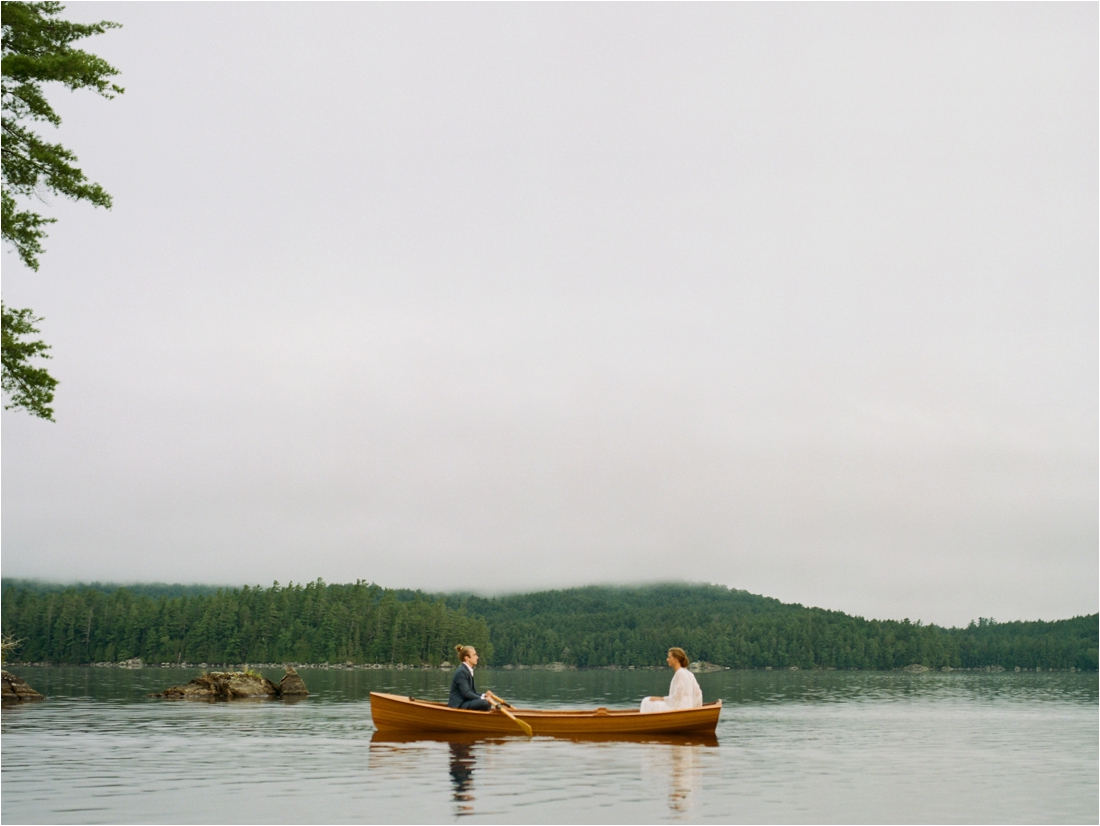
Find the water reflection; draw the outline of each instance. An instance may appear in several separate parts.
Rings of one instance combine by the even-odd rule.
[[[673,746],[667,747],[670,759],[669,791],[668,802],[671,812],[679,814],[684,814],[691,810],[694,804],[693,795],[698,779],[699,768],[695,746]]]
[[[455,803],[455,814],[459,816],[474,813],[473,776],[475,763],[472,744],[467,742],[450,742],[450,774],[453,787],[453,799]]]
[[[600,748],[621,745],[632,749],[644,785],[666,800],[669,813],[673,819],[681,819],[692,813],[701,777],[701,755],[704,750],[719,746],[718,737],[709,734],[657,736],[637,735],[597,735],[562,738],[488,737],[472,734],[401,731],[375,731],[371,738],[371,772],[392,773],[396,777],[416,770],[422,772],[427,764],[441,765],[446,760],[453,811],[456,817],[475,814],[476,787],[475,774],[479,759],[489,758],[490,770],[494,749],[521,749],[536,743],[554,744],[556,748]],[[573,753],[573,760],[558,752],[558,758],[565,758],[569,762],[590,760],[593,752]],[[438,747],[445,743],[448,751],[441,755]]]
[[[705,744],[687,742],[654,744],[643,752],[642,767],[642,779],[650,788],[667,790],[667,805],[671,816],[676,820],[689,814],[695,806],[695,795],[700,779],[700,762],[699,753]]]
[[[375,731],[371,738],[371,772],[392,772],[396,776],[407,775],[413,770],[422,772],[425,766],[434,763],[438,765],[446,762],[455,817],[475,814],[474,779],[478,753],[487,747],[504,743],[506,739],[458,733],[383,732]],[[445,743],[447,748],[445,755],[440,753],[439,747]]]
[[[994,673],[964,672],[911,674],[902,672],[724,671],[697,675],[706,700],[723,698],[725,719],[737,706],[799,702],[818,704],[879,703],[951,698],[963,701],[999,701],[1025,705],[1037,702],[1073,702],[1095,707],[1099,699],[1096,673]],[[574,708],[581,707],[636,708],[640,697],[660,691],[654,685],[658,671],[513,671],[489,669],[483,676],[497,693],[539,708]],[[200,670],[176,668],[113,669],[62,667],[7,666],[7,670],[27,680],[33,688],[51,698],[142,701],[149,695],[197,676]],[[371,690],[446,702],[451,673],[437,669],[375,670],[347,670],[302,667],[300,672],[311,692],[309,702],[357,702],[367,699]],[[281,670],[259,669],[261,674],[277,682],[282,676]]]
[[[679,735],[610,734],[602,733],[588,735],[580,734],[558,737],[538,736],[530,740],[519,733],[513,736],[485,735],[465,733],[403,731],[376,731],[371,736],[372,747],[377,744],[420,743],[434,742],[440,743],[490,744],[537,742],[546,741],[584,743],[613,743],[662,744],[672,746],[689,746],[716,747],[720,744],[717,735],[710,733],[703,733]]]

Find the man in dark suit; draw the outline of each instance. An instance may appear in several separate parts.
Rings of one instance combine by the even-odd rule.
[[[455,647],[461,662],[454,674],[451,684],[448,705],[454,708],[473,710],[487,711],[491,710],[491,705],[484,695],[477,693],[474,677],[474,669],[478,661],[478,654],[472,646],[460,646]]]

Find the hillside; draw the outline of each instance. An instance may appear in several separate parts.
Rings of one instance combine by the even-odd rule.
[[[984,618],[964,628],[947,628],[902,620],[869,620],[819,608],[810,608],[715,585],[666,584],[631,588],[589,587],[488,598],[388,589],[361,581],[351,585],[299,584],[205,590],[202,586],[78,586],[63,588],[4,580],[1,617],[3,634],[21,640],[19,660],[82,663],[140,657],[148,662],[329,662],[435,664],[450,659],[455,642],[477,645],[488,665],[534,665],[558,662],[581,667],[661,665],[669,645],[683,646],[693,658],[733,668],[781,668],[892,669],[919,663],[932,668],[1012,667],[1097,670],[1098,614],[1052,622],[995,622]]]
[[[694,658],[734,668],[772,667],[890,669],[918,663],[931,667],[971,668],[997,664],[1006,668],[1097,668],[1098,614],[1055,622],[999,622],[983,619],[965,628],[947,628],[902,620],[868,620],[835,611],[804,607],[715,585],[668,585],[634,588],[593,587],[542,592],[491,599],[470,598],[463,603],[472,614],[485,618],[490,630],[495,662],[532,663],[559,661],[580,666],[660,664],[669,645],[681,645]]]

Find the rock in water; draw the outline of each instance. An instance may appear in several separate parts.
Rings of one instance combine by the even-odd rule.
[[[219,698],[230,699],[252,697],[271,697],[280,695],[279,689],[269,680],[259,675],[246,672],[210,672],[202,675],[181,686],[174,686],[154,696],[168,698]]]
[[[304,696],[309,694],[304,682],[293,667],[286,665],[286,673],[278,685],[278,689],[281,696]]]
[[[271,681],[259,675],[252,675],[245,672],[234,672],[226,674],[230,697],[277,696],[279,692],[277,686]]]
[[[2,682],[2,702],[31,701],[44,699],[43,695],[34,690],[22,679],[3,670],[0,674]]]
[[[706,661],[694,661],[689,665],[689,670],[696,673],[706,673],[723,670],[727,670],[723,667]]]

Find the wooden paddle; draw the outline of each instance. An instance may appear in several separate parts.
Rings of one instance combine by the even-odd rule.
[[[533,732],[531,726],[524,721],[520,720],[512,713],[507,709],[512,707],[502,699],[490,691],[486,691],[486,696],[490,697],[497,705],[496,708],[518,725],[528,737],[533,737]]]
[[[515,709],[511,704],[504,700],[494,693],[490,691],[486,691],[486,695],[490,697],[494,701],[510,709]]]

